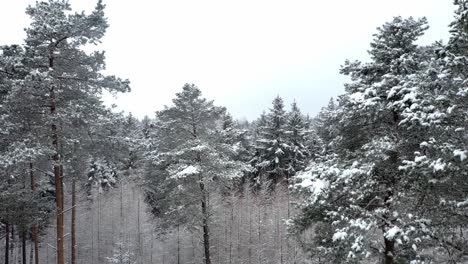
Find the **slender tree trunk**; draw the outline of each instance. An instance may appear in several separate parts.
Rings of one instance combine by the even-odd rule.
[[[384,221],[382,227],[383,234],[385,234],[391,227],[392,215],[388,212],[391,212],[392,198],[393,200],[394,193],[393,191],[396,184],[397,180],[393,173],[398,171],[399,152],[394,152],[390,154],[389,160],[393,169],[392,171],[388,171],[386,177],[389,180],[386,183],[387,190],[384,199],[384,205],[387,212],[383,215]],[[395,264],[395,239],[389,239],[384,235],[384,264]],[[398,112],[393,112],[393,120],[394,124],[398,124],[399,120]],[[398,133],[397,127],[395,127],[396,133],[397,135]]]
[[[192,252],[192,257],[193,263],[196,263],[196,258],[195,247],[195,243],[193,233],[191,235]]]
[[[141,235],[142,237],[141,230],[140,211],[140,197],[138,197],[137,204],[137,230],[138,248],[138,252],[139,258],[138,263],[143,264],[143,249],[142,240]]]
[[[179,228],[180,228],[178,224],[177,227],[177,264],[180,264],[180,232]]]
[[[232,262],[232,255],[233,239],[233,235],[234,217],[234,202],[231,196],[232,201],[231,202],[231,210],[230,215],[231,221],[229,235],[229,264],[233,263]]]
[[[125,244],[124,243],[124,238],[125,228],[124,223],[123,204],[123,191],[124,185],[123,187],[123,183],[121,180],[120,193],[120,235],[119,233],[120,239],[120,250],[122,253]]]
[[[154,244],[154,233],[152,229],[151,233],[152,231],[151,236],[151,248],[150,259],[150,263],[153,264],[153,260]]]
[[[277,207],[279,203],[277,198],[279,191],[276,189],[279,188],[280,184],[276,184],[278,185],[275,188],[275,193],[272,195],[277,199],[273,200],[277,202],[277,204],[274,204],[273,209],[272,207],[272,212],[274,215],[274,244],[275,258],[276,256],[276,255],[279,251],[279,245],[280,241],[279,236],[279,226],[278,213]]]
[[[76,234],[76,176],[75,173],[72,177],[72,197],[71,226],[71,264],[76,264],[77,258],[76,260],[77,255]]]
[[[27,233],[26,230],[23,230],[21,234],[22,244],[22,262],[23,264],[27,264],[27,248],[26,237]]]
[[[20,264],[20,247],[17,245],[20,243],[15,243],[20,241],[20,236],[19,232],[16,233],[18,233],[16,237],[12,232],[13,245],[12,250],[13,248],[13,263]]]
[[[221,238],[219,237],[217,237],[217,248],[216,246],[217,252],[217,263],[222,263],[220,262],[221,256],[221,244],[220,242]]]
[[[394,244],[395,244],[394,240],[387,239],[385,236],[384,241],[385,248],[384,255],[385,253],[384,259],[384,263],[387,264],[394,264],[394,251],[395,249]]]
[[[250,198],[252,196],[250,196],[251,194],[249,193],[247,204],[249,212],[249,238],[248,257],[248,264],[251,264],[252,258],[252,249],[253,245],[252,236],[252,210],[253,210],[252,206],[252,202]],[[248,189],[247,192],[250,192],[250,189]]]
[[[208,220],[209,214],[208,216],[207,200],[204,183],[201,180],[199,184],[202,195],[203,195],[201,203],[201,207],[203,220],[202,222],[203,228],[203,240],[204,246],[205,260],[205,264],[211,264],[210,249],[209,225]]]
[[[239,264],[241,262],[240,257],[241,259],[241,236],[242,218],[242,201],[239,197],[238,202],[239,200],[238,210],[237,233],[237,260]]]
[[[46,242],[47,240],[46,245],[47,243],[46,250],[46,263],[49,263],[49,244],[48,246],[49,239],[49,235],[46,236]]]
[[[261,235],[261,228],[262,224],[261,219],[261,205],[262,204],[258,203],[258,248],[259,246],[258,255],[258,263],[261,264],[262,262],[262,255],[263,247],[262,243],[263,243]]]
[[[228,226],[231,226],[229,225],[228,224],[227,215],[227,211],[230,204],[228,203],[226,203],[226,205],[223,211],[224,217],[224,256],[227,256],[228,254],[229,249],[228,248]],[[226,259],[226,258],[227,257],[223,258]],[[225,260],[224,262],[226,262]]]
[[[13,224],[11,227],[11,232],[10,249],[10,256],[12,259],[13,263],[17,262],[16,261],[15,256],[15,228]]]
[[[30,249],[29,260],[29,264],[33,264],[34,254],[34,245],[32,244],[30,244]]]
[[[9,264],[9,255],[10,237],[10,226],[7,222],[5,225],[5,235],[6,233],[5,240],[5,264]]]
[[[101,241],[101,235],[100,231],[101,219],[101,199],[100,190],[98,190],[97,199],[98,204],[97,217],[98,218],[97,221],[97,262],[100,263],[101,263],[101,247],[100,249]]]
[[[294,248],[294,254],[292,254],[290,253],[291,247],[291,241],[290,236],[286,235],[286,247],[287,247],[286,251],[288,263],[292,260],[290,259],[293,258],[293,264],[295,264],[296,254]],[[290,213],[291,208],[290,206],[291,202],[290,197],[289,186],[290,185],[286,186],[287,204],[287,220],[291,219],[290,218],[291,212]]]
[[[388,239],[385,235],[384,237],[384,264],[394,264],[395,256],[395,241],[392,239]],[[391,226],[390,227],[389,221],[391,221],[390,217],[387,212],[383,217],[385,220],[382,227],[382,232],[385,234]],[[388,212],[390,208],[390,202],[393,195],[393,193],[390,189],[387,193],[386,197],[384,199],[385,206],[387,209]]]
[[[57,264],[64,264],[64,244],[63,240],[64,234],[63,201],[63,196],[61,168],[61,158],[59,154],[59,141],[58,130],[55,119],[51,125],[52,145],[55,153],[52,157],[55,182],[56,204],[56,226],[57,260]],[[51,117],[54,118],[56,117],[56,99],[55,95],[54,88],[50,88],[50,109]],[[51,57],[49,60],[49,67],[53,69],[53,60]]]
[[[39,264],[40,260],[39,259],[39,243],[38,227],[35,223],[32,227],[32,231],[33,235],[32,235],[34,246],[34,254],[35,264]]]
[[[96,263],[95,260],[94,247],[95,249],[94,242],[95,227],[94,224],[94,217],[95,211],[94,213],[95,207],[95,205],[93,205],[91,211],[91,263],[94,264]]]
[[[34,245],[34,254],[35,264],[39,264],[39,243],[38,228],[37,224],[33,224],[32,227],[32,237]],[[31,161],[29,164],[30,173],[31,189],[34,194],[36,187],[35,178],[33,170],[33,164]]]

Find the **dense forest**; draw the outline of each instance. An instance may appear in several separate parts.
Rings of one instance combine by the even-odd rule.
[[[131,92],[129,80],[105,74],[105,54],[98,46],[108,26],[101,0],[91,13],[73,12],[68,1],[48,0],[38,2],[25,11],[32,18],[23,44],[0,46],[0,242],[1,264],[51,263],[92,264],[104,263],[135,264],[162,263],[288,264],[313,263],[468,263],[468,68],[468,0],[456,0],[454,19],[449,26],[450,39],[422,46],[417,41],[429,27],[426,19],[395,17],[377,29],[370,44],[368,61],[345,61],[339,72],[349,77],[342,95],[329,101],[315,117],[302,113],[297,103],[286,105],[281,97],[272,98],[272,105],[254,121],[240,121],[231,116],[227,109],[204,97],[200,88],[193,84],[185,84],[169,106],[142,120],[105,106],[102,95]]]

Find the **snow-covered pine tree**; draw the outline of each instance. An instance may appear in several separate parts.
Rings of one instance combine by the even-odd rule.
[[[288,178],[290,173],[289,166],[291,147],[288,143],[286,134],[287,118],[282,97],[277,96],[272,103],[272,107],[267,115],[261,116],[257,125],[257,136],[255,145],[256,153],[254,159],[252,160],[255,171],[255,177],[258,184],[260,179],[263,177],[273,181],[274,183],[278,183]]]
[[[29,100],[21,103],[41,106],[36,111],[44,116],[44,128],[48,128],[52,149],[53,170],[55,175],[57,218],[57,264],[64,264],[63,221],[63,198],[62,181],[63,177],[62,150],[60,143],[65,140],[59,137],[61,128],[69,126],[69,117],[79,115],[86,107],[89,99],[94,99],[105,89],[115,92],[124,92],[129,90],[128,83],[113,76],[105,76],[101,72],[104,68],[104,52],[98,52],[88,53],[82,50],[85,45],[93,45],[98,44],[103,36],[108,25],[104,15],[104,6],[100,0],[90,15],[71,12],[70,4],[65,1],[50,0],[38,2],[27,8],[27,13],[31,18],[31,25],[26,29],[25,52],[22,63],[27,72],[23,85],[15,86],[15,93],[19,94],[24,93],[30,95]],[[48,107],[47,112],[42,106]]]
[[[288,175],[292,176],[296,174],[296,172],[303,170],[306,166],[310,155],[309,150],[307,146],[308,133],[306,121],[304,116],[301,112],[296,102],[294,101],[291,106],[291,110],[287,113],[286,136],[287,143],[290,147],[290,154],[289,163],[290,163]]]
[[[419,249],[425,246],[437,248],[442,247],[444,252],[448,252],[455,258],[466,261],[467,257],[465,251],[468,245],[463,236],[459,231],[467,228],[466,220],[467,200],[466,191],[468,187],[466,180],[468,173],[468,116],[468,91],[467,87],[468,67],[468,54],[466,50],[468,43],[468,30],[467,23],[468,3],[464,1],[455,1],[456,6],[455,19],[450,26],[451,35],[448,44],[436,43],[432,46],[435,51],[432,59],[428,64],[426,70],[410,77],[398,92],[401,99],[394,105],[402,109],[402,119],[400,124],[420,133],[427,134],[424,138],[419,137],[417,142],[419,149],[415,151],[413,156],[403,160],[400,168],[411,180],[408,185],[412,187],[411,190],[417,193],[419,210],[412,212],[412,222],[410,226],[415,230],[413,236],[420,236],[425,243],[418,245]]]
[[[326,129],[333,133],[330,152],[312,164],[309,171],[301,176],[303,181],[298,185],[309,194],[303,213],[304,218],[297,219],[298,226],[307,226],[313,222],[318,222],[326,225],[325,239],[316,242],[324,255],[336,257],[349,263],[374,256],[380,257],[387,264],[418,259],[418,254],[414,249],[416,241],[409,238],[410,228],[406,225],[411,217],[409,205],[412,197],[407,187],[406,174],[398,169],[404,159],[411,156],[418,147],[417,141],[421,131],[415,131],[401,125],[403,110],[394,105],[401,99],[397,91],[404,84],[406,79],[422,70],[429,60],[426,50],[417,46],[414,42],[427,28],[425,19],[419,19],[395,17],[392,21],[379,28],[371,45],[371,62],[367,63],[347,61],[341,72],[350,76],[352,82],[346,85],[346,94],[340,97],[338,122],[329,123],[332,129]],[[334,254],[338,252],[345,253],[340,255]]]
[[[325,107],[323,107],[315,119],[314,118],[313,128],[316,135],[317,144],[320,146],[319,149],[320,152],[326,152],[328,145],[332,142],[334,138],[332,129],[333,130],[334,126],[330,125],[338,121],[337,109],[338,109],[334,98],[330,98],[328,105]]]
[[[45,193],[36,190],[41,181],[35,165],[49,154],[49,149],[45,135],[44,120],[39,111],[42,106],[37,102],[25,104],[32,95],[26,92],[18,93],[18,86],[24,85],[24,79],[29,70],[24,66],[25,50],[20,45],[0,46],[0,122],[2,126],[0,130],[0,188],[7,188],[8,192],[2,192],[6,195],[5,199],[17,195],[16,201],[22,206],[12,206],[9,212],[0,213],[0,218],[4,217],[3,213],[23,216],[15,219],[21,222],[4,222],[7,228],[15,226],[21,227],[23,246],[27,238],[27,229],[31,226],[34,244],[36,260],[39,253],[38,225],[46,223],[48,213],[50,213],[51,205],[50,193]],[[23,260],[27,257],[24,249],[22,255]],[[8,250],[5,250],[5,259],[8,259]],[[32,213],[37,212],[34,218]]]
[[[161,177],[161,180],[167,182],[162,186],[156,186],[152,184],[146,186],[148,194],[155,197],[162,192],[171,195],[164,206],[153,207],[155,203],[149,203],[154,213],[163,218],[171,218],[173,227],[189,222],[203,231],[204,262],[208,264],[212,263],[210,240],[210,231],[211,211],[210,194],[216,191],[223,182],[241,176],[242,163],[234,161],[230,158],[235,152],[232,147],[224,143],[221,132],[223,125],[224,108],[215,106],[212,101],[208,101],[202,97],[201,91],[194,84],[186,84],[173,101],[173,105],[157,113],[158,134],[159,140],[155,152],[149,153],[149,157],[154,164],[162,173],[158,175],[151,174],[147,176]],[[146,178],[151,182],[157,179]],[[158,200],[146,199],[158,203]],[[162,190],[157,190],[162,187],[166,188]],[[158,189],[150,189],[154,186]]]

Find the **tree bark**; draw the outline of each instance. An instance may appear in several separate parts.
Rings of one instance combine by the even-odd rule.
[[[97,262],[100,263],[101,263],[101,247],[100,249],[101,243],[101,235],[100,231],[101,219],[101,198],[100,191],[98,188],[97,201],[98,205],[97,216],[97,243],[96,248],[97,246]]]
[[[204,184],[201,180],[199,184],[203,197],[202,196],[201,206],[202,214],[203,220],[202,218],[203,234],[204,252],[205,254],[205,264],[211,264],[210,249],[209,233],[208,216],[207,200],[205,192],[205,188]]]
[[[390,213],[386,213],[383,217],[385,220],[382,227],[382,231],[384,234],[384,264],[394,264],[395,254],[395,242],[393,239],[389,239],[385,236],[386,230],[387,232],[390,227],[391,229],[389,222],[391,220],[388,214]],[[388,212],[390,209],[390,201],[393,195],[393,193],[390,189],[387,193],[386,197],[384,199],[385,206]]]
[[[177,264],[180,264],[180,232],[179,228],[180,228],[178,224],[177,227]]]
[[[32,243],[30,246],[29,262],[29,264],[33,264],[34,256],[34,246]]]
[[[26,230],[23,230],[21,234],[22,244],[22,262],[23,264],[27,264],[27,252],[26,235],[27,234]]]
[[[15,244],[15,228],[13,224],[11,227],[11,239],[9,249],[10,247],[10,254],[9,254],[14,263],[16,262],[15,255],[16,257]]]
[[[9,264],[9,250],[10,240],[9,242],[10,234],[10,230],[9,225],[7,222],[5,225],[5,234],[6,232],[5,241],[5,264]]]
[[[395,245],[394,241],[386,238],[384,238],[385,250],[384,255],[385,253],[384,259],[384,263],[387,264],[394,264],[394,249],[395,251],[394,243]]]
[[[237,233],[237,262],[240,263],[241,261],[241,238],[242,218],[242,199],[238,198],[240,199],[237,199],[239,203],[237,212],[238,210]],[[231,219],[234,220],[234,218]],[[234,202],[233,205],[234,207]]]
[[[229,264],[233,263],[232,262],[232,257],[233,239],[233,235],[234,217],[234,202],[231,196],[231,210],[230,215],[231,221],[229,235]]]
[[[33,224],[32,227],[32,237],[34,245],[34,256],[35,264],[39,264],[39,243],[38,228],[37,224]],[[29,165],[30,169],[30,173],[31,189],[34,194],[36,187],[35,178],[33,170],[33,164],[31,161]]]
[[[143,264],[143,251],[142,238],[141,229],[140,210],[140,197],[138,197],[137,204],[137,229],[138,235],[137,233],[138,245],[138,263]]]
[[[63,201],[63,197],[61,165],[61,161],[59,145],[59,138],[57,125],[55,120],[53,120],[51,127],[52,145],[55,152],[52,157],[55,182],[56,204],[56,226],[57,260],[57,264],[64,264],[64,245],[63,240],[64,234]],[[54,87],[51,87],[50,92],[50,113],[53,119],[56,115],[56,98],[55,94]],[[49,56],[49,68],[54,68],[54,60],[51,52]]]
[[[257,201],[258,207],[258,245],[259,249],[258,250],[258,263],[261,264],[262,262],[262,255],[263,247],[262,242],[263,244],[261,233],[262,226],[261,215],[261,204],[258,202]],[[258,197],[257,199],[259,199]]]
[[[71,226],[71,264],[77,264],[76,259],[77,255],[76,248],[77,250],[76,241],[76,177],[77,176],[73,175],[72,180],[72,197]]]
[[[250,191],[252,190],[248,189],[247,188],[247,192],[250,192],[246,195],[250,195],[248,197],[247,204],[247,208],[249,211],[249,234],[248,259],[248,264],[251,264],[252,260],[252,249],[253,245],[252,236],[252,209],[253,211],[251,196]]]

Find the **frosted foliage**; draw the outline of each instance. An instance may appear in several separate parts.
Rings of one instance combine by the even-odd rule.
[[[467,150],[468,138],[466,134],[468,102],[466,83],[468,61],[464,50],[458,48],[467,44],[465,19],[467,7],[465,1],[456,1],[459,7],[455,21],[452,25],[452,38],[447,46],[439,43],[428,46],[418,46],[415,41],[427,30],[427,19],[402,18],[398,17],[378,28],[369,51],[372,58],[370,62],[346,61],[341,71],[352,78],[346,86],[346,93],[340,97],[338,106],[331,105],[319,114],[316,126],[322,149],[320,154],[296,180],[295,189],[307,199],[302,203],[303,215],[297,218],[296,228],[303,228],[310,223],[316,223],[327,228],[317,230],[317,235],[325,236],[316,242],[314,252],[334,258],[338,261],[358,261],[380,256],[374,249],[381,247],[383,241],[385,246],[380,257],[402,262],[419,261],[432,259],[424,249],[438,247],[459,251],[456,245],[461,238],[456,232],[457,227],[466,228],[466,221],[457,216],[466,206]],[[346,250],[342,255],[337,253],[341,250]]]

